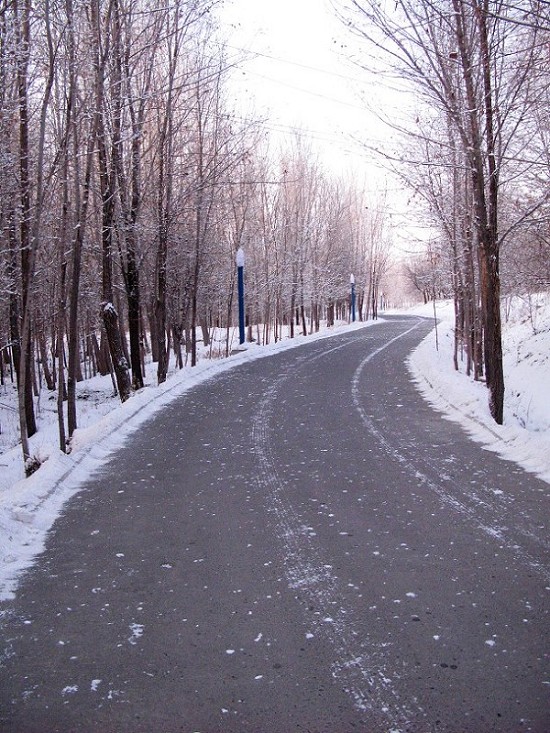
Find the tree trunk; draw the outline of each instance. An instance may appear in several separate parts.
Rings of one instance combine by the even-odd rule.
[[[143,388],[144,384],[141,362],[140,313],[140,298],[139,275],[134,255],[128,255],[127,264],[127,277],[128,325],[130,345],[130,354],[132,377],[132,385],[135,390]]]
[[[30,50],[30,19],[31,7],[30,0],[23,0],[23,7],[20,15],[18,0],[14,0],[14,4],[18,49],[17,72],[17,84],[19,123],[19,153],[20,217],[19,228],[20,232],[22,299],[22,322],[20,334],[20,367],[18,371],[19,383],[18,393],[19,397],[20,429],[24,462],[28,461],[30,457],[28,438],[36,433],[31,374],[31,328],[30,291],[33,277],[35,244],[32,240],[31,223],[31,197],[29,165],[30,148],[29,139],[28,95],[28,66]]]
[[[165,291],[165,276],[160,271],[157,277],[164,285],[158,285],[158,296],[155,302],[155,322],[157,361],[157,382],[160,384],[166,381],[168,366],[168,352],[166,344],[166,314]]]
[[[200,319],[200,324],[202,336],[203,343],[204,347],[208,347],[210,344],[210,335],[206,315]]]
[[[91,338],[92,348],[94,352],[96,365],[100,375],[105,376],[110,373],[110,367],[108,355],[108,350],[106,351],[102,349],[98,341],[96,333],[92,331]]]
[[[290,329],[290,338],[295,338],[295,330],[294,315],[296,307],[295,299],[295,290],[293,285],[292,289],[290,305],[289,327]]]
[[[331,298],[328,303],[327,308],[327,327],[333,327],[335,322],[335,309],[334,302]]]
[[[42,331],[37,335],[37,340],[39,351],[42,368],[47,389],[50,391],[55,391],[56,386],[51,372],[49,366],[46,340],[44,332]]]
[[[109,350],[113,364],[118,391],[121,401],[124,402],[130,397],[131,389],[129,370],[128,365],[123,346],[117,311],[112,302],[105,302],[101,304],[101,313],[109,345]]]
[[[118,183],[119,200],[124,223],[123,234],[126,247],[126,256],[120,253],[121,266],[124,276],[128,308],[128,328],[130,344],[130,352],[128,356],[131,366],[133,389],[143,388],[143,376],[141,366],[140,339],[140,295],[139,274],[137,262],[137,222],[141,199],[140,163],[141,147],[141,121],[136,113],[133,96],[129,93],[123,104],[122,96],[123,84],[123,68],[126,73],[125,81],[127,89],[131,88],[130,80],[126,77],[131,74],[130,67],[126,60],[123,48],[121,10],[118,0],[113,3],[113,46],[112,50],[113,70],[112,97],[113,119],[112,164]],[[132,125],[131,146],[131,185],[129,186],[124,168],[123,157],[123,140],[122,129],[123,105],[128,109]]]
[[[105,108],[104,93],[105,55],[102,49],[104,30],[101,26],[101,19],[98,0],[92,0],[91,5],[91,16],[94,36],[95,74],[95,95],[96,99],[95,126],[101,200],[102,284],[102,293],[101,314],[107,337],[120,398],[123,403],[129,398],[131,391],[131,382],[128,363],[125,357],[117,313],[114,303],[112,279],[112,244],[115,227],[115,194],[116,174],[113,161],[109,161],[107,150],[107,137],[104,118]]]
[[[20,323],[20,314],[17,281],[18,268],[17,265],[17,239],[15,229],[14,210],[10,207],[8,229],[9,255],[6,273],[9,285],[9,312],[10,338],[12,358],[13,365],[15,369],[17,383],[19,386],[19,373],[21,358]]]
[[[182,343],[183,330],[182,326],[177,324],[173,324],[172,328],[172,332],[173,348],[176,360],[176,369],[182,369],[184,365],[181,345]]]
[[[503,423],[504,387],[501,334],[498,223],[498,172],[495,164],[491,75],[486,23],[486,15],[475,0],[473,4],[478,28],[481,51],[483,82],[483,102],[485,114],[485,123],[481,132],[476,88],[472,73],[472,64],[465,32],[464,0],[453,0],[456,17],[457,38],[461,59],[469,113],[470,145],[468,152],[470,158],[473,195],[480,261],[481,296],[484,331],[484,356],[486,380],[490,395],[489,406],[492,417],[498,425]],[[484,169],[482,133],[485,137],[488,177],[487,182]]]
[[[484,339],[485,369],[487,385],[490,393],[489,404],[491,414],[497,424],[503,424],[504,388],[504,381],[502,355],[500,293],[499,263],[498,252],[488,255],[482,251],[482,294],[485,318]]]

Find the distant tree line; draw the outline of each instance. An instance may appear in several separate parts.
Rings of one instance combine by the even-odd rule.
[[[29,437],[36,433],[36,399],[42,386],[56,394],[60,449],[70,451],[70,439],[78,425],[77,383],[85,377],[110,374],[122,402],[144,385],[146,355],[152,356],[159,384],[166,379],[171,357],[179,367],[196,364],[198,339],[208,347],[213,327],[227,329],[224,353],[230,353],[230,331],[235,319],[235,252],[241,245],[246,251],[248,337],[264,343],[283,334],[312,333],[325,321],[348,316],[349,273],[355,273],[360,318],[376,316],[380,283],[388,266],[389,234],[383,194],[371,201],[358,185],[328,176],[300,138],[292,139],[285,154],[271,155],[261,121],[246,119],[228,104],[226,77],[232,62],[219,39],[215,19],[215,0],[0,0],[0,380],[17,383],[23,457],[30,460]]]

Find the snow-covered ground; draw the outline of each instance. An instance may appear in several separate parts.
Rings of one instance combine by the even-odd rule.
[[[437,306],[436,313],[441,322],[437,330],[437,351],[435,331],[430,334],[409,358],[409,368],[418,387],[428,402],[451,419],[461,423],[473,439],[508,460],[514,461],[550,484],[550,293],[523,299],[515,298],[503,308],[503,355],[505,382],[504,424],[500,427],[491,418],[488,407],[488,392],[484,384],[466,377],[463,368],[457,372],[453,367],[452,359],[454,338],[452,302]],[[433,305],[425,308],[424,315],[433,314]]]
[[[201,359],[197,367],[171,373],[165,385],[155,386],[154,368],[149,366],[148,385],[123,405],[113,396],[110,378],[97,377],[79,384],[79,427],[74,436],[71,454],[65,455],[58,450],[57,423],[55,397],[43,392],[38,408],[39,433],[32,438],[32,452],[44,463],[36,473],[25,480],[19,446],[15,447],[17,431],[16,394],[11,384],[0,388],[0,600],[13,595],[19,575],[43,548],[47,533],[64,504],[91,473],[147,419],[169,402],[195,385],[245,361],[263,357],[304,343],[303,336],[262,347],[250,344],[228,359]],[[452,304],[438,304],[438,351],[434,331],[409,358],[409,368],[421,391],[434,407],[463,424],[472,437],[509,460],[514,460],[550,483],[550,295],[546,294],[535,299],[516,300],[506,309],[508,320],[505,327],[505,377],[507,386],[505,424],[498,427],[489,416],[486,388],[452,369]],[[306,337],[308,341],[374,325],[356,323],[323,330],[318,335]],[[432,305],[411,309],[406,313],[433,317]]]

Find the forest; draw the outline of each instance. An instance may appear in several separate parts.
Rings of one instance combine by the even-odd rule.
[[[410,192],[433,233],[420,256],[397,264],[391,260],[392,230],[385,191],[372,195],[361,182],[327,172],[305,139],[296,134],[282,150],[271,145],[264,119],[245,117],[232,101],[227,78],[238,59],[226,49],[215,15],[220,2],[203,0],[0,0],[0,380],[17,386],[22,454],[32,471],[28,439],[36,432],[35,403],[41,388],[56,394],[60,449],[68,453],[78,422],[77,383],[88,376],[110,373],[122,402],[144,386],[145,365],[153,362],[158,383],[165,381],[170,363],[196,365],[198,340],[208,346],[214,328],[227,331],[222,355],[230,353],[230,332],[237,318],[235,254],[241,246],[246,254],[246,316],[248,338],[261,342],[318,330],[321,323],[349,317],[350,273],[356,278],[358,318],[376,318],[387,273],[400,267],[424,298],[454,297],[456,318],[455,360],[463,354],[473,378],[487,381],[493,418],[502,423],[503,387],[500,295],[548,289],[550,282],[549,212],[550,116],[550,4],[541,0],[513,3],[478,0],[403,0],[397,4],[364,0],[334,0],[335,21],[354,37],[355,63],[364,73],[399,79],[416,92],[417,106],[409,124],[400,125],[399,149],[378,151],[380,161]]]

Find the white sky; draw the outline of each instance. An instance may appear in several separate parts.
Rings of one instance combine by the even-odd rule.
[[[227,41],[229,59],[244,58],[232,72],[231,91],[234,95],[233,106],[265,120],[273,145],[288,149],[294,130],[302,130],[328,170],[334,173],[353,177],[361,188],[375,196],[384,189],[387,193],[388,211],[392,213],[394,250],[404,257],[423,248],[427,233],[415,218],[409,202],[409,193],[398,179],[390,174],[359,141],[396,153],[396,134],[368,106],[395,121],[411,101],[389,90],[380,77],[370,77],[349,59],[351,55],[361,56],[361,48],[336,15],[330,0],[228,0],[220,16],[222,25],[221,34]]]
[[[240,53],[235,49],[244,49],[249,52],[249,58],[243,62],[233,76],[233,90],[245,110],[253,98],[257,113],[269,115],[268,127],[274,132],[292,134],[293,127],[305,130],[328,167],[337,173],[351,171],[384,177],[368,166],[364,152],[352,139],[365,135],[376,138],[383,132],[381,123],[365,109],[358,92],[364,81],[364,75],[344,58],[341,47],[351,40],[327,0],[230,0],[221,16],[224,27],[222,33],[227,38],[231,55]]]

